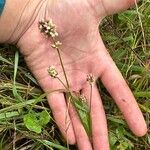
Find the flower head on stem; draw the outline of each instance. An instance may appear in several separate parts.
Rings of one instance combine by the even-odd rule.
[[[60,49],[58,48],[63,44],[59,41],[56,41],[55,43],[51,45],[52,47],[52,48],[56,49]]]
[[[42,33],[44,33],[44,35],[48,36],[46,37],[50,37],[54,38],[58,37],[58,32],[56,30],[56,26],[52,21],[51,19],[46,21],[43,20],[39,21],[39,28]]]
[[[48,69],[48,71],[49,75],[53,78],[57,78],[58,77],[58,73],[55,68],[54,66],[50,66]]]
[[[87,76],[87,80],[91,86],[92,85],[93,85],[95,81],[94,75],[90,74],[88,75]]]
[[[81,101],[85,103],[87,102],[87,101],[86,97],[82,94],[80,96]]]

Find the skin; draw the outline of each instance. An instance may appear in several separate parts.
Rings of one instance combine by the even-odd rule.
[[[38,21],[45,17],[47,19],[52,18],[54,23],[57,25],[57,30],[59,34],[59,40],[63,43],[61,47],[61,54],[71,90],[76,92],[80,92],[86,96],[88,104],[89,104],[90,85],[86,82],[87,74],[93,74],[96,79],[100,78],[102,82],[109,92],[120,109],[124,117],[133,133],[138,136],[146,135],[147,129],[143,116],[133,95],[127,84],[107,51],[99,34],[98,27],[99,21],[106,16],[128,8],[130,6],[134,4],[135,0],[112,0],[110,3],[110,0],[65,0],[61,1],[57,0],[53,1],[47,0],[42,5],[34,17],[29,21],[28,17],[25,19],[24,24],[30,24],[18,32],[21,34],[14,33],[13,38],[8,39],[12,42],[17,42],[17,45],[24,57],[28,66],[45,92],[55,89],[64,89],[63,85],[56,79],[52,79],[48,74],[47,70],[50,66],[54,65],[59,73],[59,78],[66,84],[58,56],[57,51],[51,48],[51,42],[41,34],[38,28]],[[70,104],[69,109],[66,102],[65,97],[63,92],[59,92],[47,95],[47,98],[57,124],[64,137],[65,137],[70,144],[77,143],[79,150],[109,150],[108,131],[106,118],[101,98],[97,89],[96,85],[94,85],[93,90],[91,107],[92,125],[92,136],[90,141],[73,107]],[[65,113],[67,109],[69,112]],[[66,127],[68,128],[66,133]]]

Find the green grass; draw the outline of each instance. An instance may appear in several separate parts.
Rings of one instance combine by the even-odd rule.
[[[52,118],[51,111],[46,100],[46,94],[43,93],[25,64],[23,57],[18,55],[16,47],[9,45],[1,45],[0,48],[0,121],[0,150],[11,150],[14,148],[18,150],[28,149],[32,150],[57,149],[65,150],[67,146]],[[150,60],[150,1],[146,0],[142,0],[138,7],[116,15],[105,18],[100,26],[100,32],[111,55],[125,78],[133,92],[145,117],[148,126],[150,126]],[[131,133],[126,124],[120,112],[116,106],[112,101],[112,99],[100,82],[98,82],[98,86],[101,91],[102,97],[108,120],[111,150],[150,150],[150,129],[147,135],[141,138],[138,138]],[[29,114],[35,119],[32,125],[34,127],[33,132],[26,127],[23,120]],[[40,120],[43,112],[47,112],[51,115],[46,116],[49,122],[41,125],[40,127],[35,124]],[[27,123],[31,123],[30,117],[29,115]],[[70,147],[71,150],[75,149],[75,147]],[[39,134],[40,129],[43,131]],[[16,65],[18,61],[20,65]]]

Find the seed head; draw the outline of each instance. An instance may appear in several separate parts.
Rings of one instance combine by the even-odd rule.
[[[46,20],[46,21],[43,20],[39,21],[39,29],[43,34],[44,32],[44,35],[48,36],[46,37],[50,37],[54,38],[58,36],[58,34],[56,30],[56,25],[52,22],[51,18],[50,20]]]
[[[87,75],[87,80],[90,84],[91,86],[95,81],[95,79],[93,75],[92,74],[88,74],[90,75]]]
[[[48,71],[49,75],[53,78],[57,78],[58,77],[58,73],[55,68],[56,67],[53,66],[49,67]]]

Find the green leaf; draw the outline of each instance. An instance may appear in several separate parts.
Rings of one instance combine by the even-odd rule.
[[[27,128],[31,131],[38,133],[41,133],[42,131],[42,127],[46,125],[50,120],[50,116],[48,112],[44,110],[45,111],[40,112],[42,113],[37,113],[33,111],[30,113],[24,116],[24,123]]]
[[[116,143],[118,139],[117,138],[115,134],[111,132],[109,134],[109,141],[111,146],[114,146]]]
[[[79,116],[81,122],[86,132],[89,137],[92,135],[92,126],[91,128],[92,124],[90,112],[90,109],[86,102],[84,102],[81,98],[74,95],[71,95],[70,100],[71,98],[71,102],[74,106]]]
[[[117,149],[120,150],[127,150],[129,148],[129,144],[127,142],[121,141],[120,141],[120,145],[117,146]]]
[[[31,105],[35,105],[36,103],[45,101],[47,100],[43,99],[46,95],[45,93],[43,94],[39,97],[35,99],[33,99],[26,101],[15,104],[14,104],[11,106],[1,109],[0,108],[0,113],[8,111],[17,110],[19,108],[27,107],[27,106]]]
[[[35,114],[34,113],[30,113],[24,116],[24,123],[27,128],[31,131],[38,133],[41,133],[42,126],[40,125],[38,119],[37,119]]]
[[[137,14],[138,13],[134,10],[129,10],[127,11],[126,11],[122,13],[121,12],[118,16],[118,19],[124,23],[129,22],[133,23],[131,22],[136,18]]]
[[[116,134],[118,138],[119,139],[123,139],[124,137],[124,128],[122,127],[118,127],[116,130]]]
[[[125,120],[124,122],[121,118],[115,118],[115,116],[107,115],[107,119],[114,123],[126,126]]]
[[[42,127],[43,126],[49,123],[50,121],[50,116],[48,112],[46,111],[42,111],[39,116],[39,123]]]
[[[19,115],[18,111],[12,111],[14,112],[1,113],[0,114],[0,120],[5,119],[11,118],[14,117],[19,116]]]
[[[39,139],[38,141],[43,144],[48,148],[51,149],[52,147],[57,149],[60,150],[67,150],[69,149],[58,144],[51,142],[47,140],[41,140]]]
[[[147,136],[148,143],[150,146],[150,135]]]
[[[1,61],[7,64],[12,65],[12,63],[0,55],[0,61]]]

